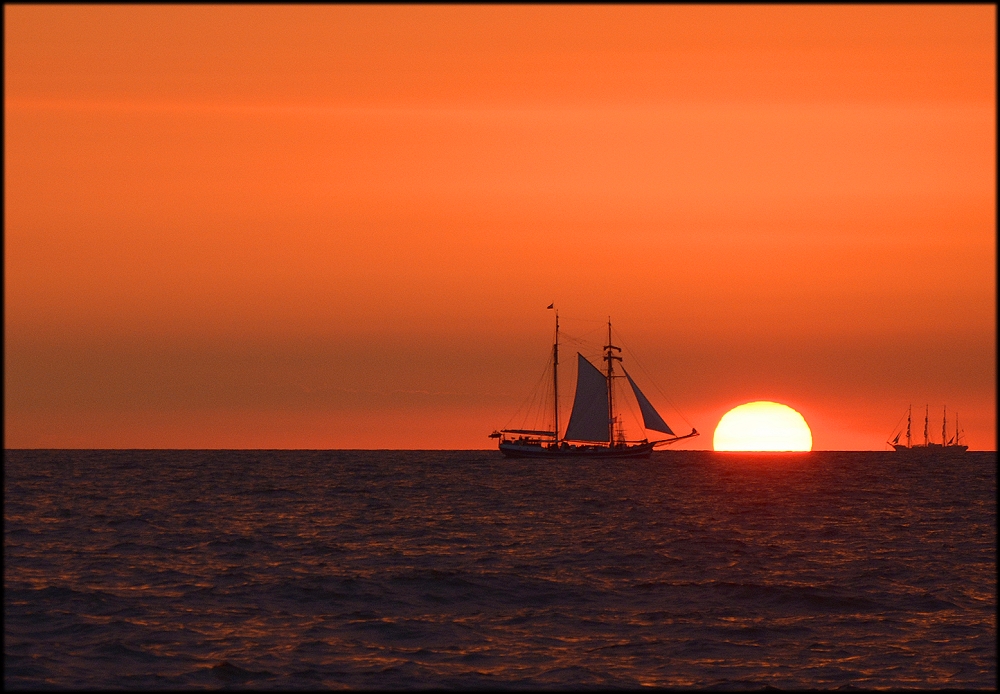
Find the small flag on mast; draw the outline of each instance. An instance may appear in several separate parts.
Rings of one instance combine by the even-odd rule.
[[[554,309],[554,302],[547,306],[547,309]]]

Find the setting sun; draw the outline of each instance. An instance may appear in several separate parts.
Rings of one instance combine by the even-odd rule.
[[[801,414],[792,408],[782,404],[768,401],[758,401],[741,405],[727,412],[720,420],[715,431],[713,445],[715,451],[810,451],[812,447],[812,436],[810,428]]]

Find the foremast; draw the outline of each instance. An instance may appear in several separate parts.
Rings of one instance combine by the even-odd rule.
[[[613,446],[615,441],[614,434],[615,417],[614,412],[613,383],[614,373],[613,364],[615,360],[622,362],[622,357],[614,355],[614,350],[621,352],[621,348],[613,345],[612,336],[611,321],[609,316],[608,323],[608,344],[604,346],[605,354],[604,359],[607,363],[607,368],[606,373],[607,383],[609,446]]]

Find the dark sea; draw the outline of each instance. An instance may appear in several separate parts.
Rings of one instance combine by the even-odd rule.
[[[196,689],[439,688],[552,689],[667,687],[728,689],[993,688],[997,686],[996,452],[972,453],[954,460],[904,461],[889,453],[728,454],[674,451],[635,461],[507,461],[494,451],[7,451],[4,478],[4,688]]]

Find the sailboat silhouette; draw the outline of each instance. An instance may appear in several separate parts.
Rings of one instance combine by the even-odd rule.
[[[608,321],[608,343],[603,346],[605,369],[603,373],[581,354],[577,352],[577,382],[572,411],[565,432],[560,435],[558,398],[559,318],[556,311],[556,335],[552,353],[553,428],[549,430],[521,429],[503,429],[493,432],[489,437],[499,439],[499,449],[505,456],[515,458],[587,457],[618,458],[647,458],[656,446],[666,445],[699,435],[696,429],[683,436],[676,435],[638,386],[622,365],[621,372],[627,380],[638,404],[645,429],[665,434],[669,437],[651,441],[646,438],[635,440],[626,439],[620,416],[616,414],[616,400],[613,387],[614,379],[623,377],[615,373],[615,362],[622,363],[621,348],[613,344],[611,320]]]

